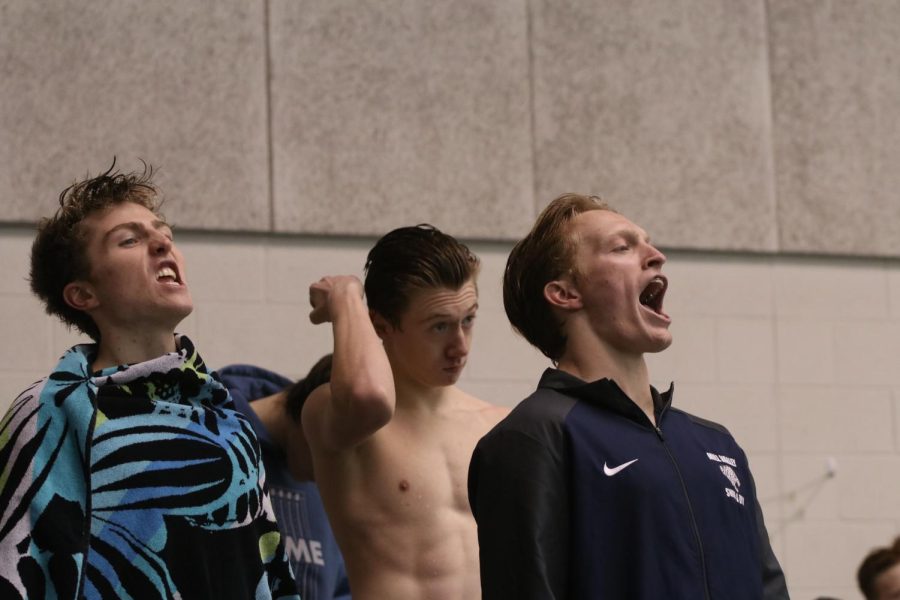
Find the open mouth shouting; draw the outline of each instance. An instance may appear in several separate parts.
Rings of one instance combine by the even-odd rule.
[[[177,269],[177,265],[172,262],[166,262],[161,264],[156,273],[156,281],[166,284],[179,286],[184,284],[183,283]]]
[[[641,293],[639,297],[640,304],[656,314],[669,321],[668,315],[663,310],[663,301],[668,285],[667,279],[661,275],[654,276]]]

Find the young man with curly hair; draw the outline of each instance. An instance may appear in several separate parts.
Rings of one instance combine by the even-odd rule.
[[[118,173],[113,166],[102,175],[76,183],[61,194],[59,211],[41,222],[32,248],[30,284],[49,312],[95,340],[67,350],[51,374],[28,388],[14,401],[0,426],[0,592],[2,598],[298,598],[265,487],[258,441],[249,422],[235,410],[226,389],[211,374],[189,339],[174,330],[193,309],[183,257],[174,242],[172,230],[157,210],[159,197],[147,166],[143,173]]]

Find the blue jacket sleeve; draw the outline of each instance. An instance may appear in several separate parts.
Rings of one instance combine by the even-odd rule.
[[[341,560],[338,567],[337,580],[334,591],[334,600],[351,600],[351,596],[348,578],[343,560]]]
[[[789,595],[783,572],[771,546],[760,504],[757,499],[754,504],[760,545],[760,559],[762,567],[763,600],[789,600]],[[751,473],[750,482],[753,489],[754,498],[756,498],[756,487]]]
[[[482,596],[484,600],[559,600],[567,598],[569,517],[565,470],[559,453],[520,431],[495,431],[482,439],[474,452],[469,472],[469,499],[478,527]]]

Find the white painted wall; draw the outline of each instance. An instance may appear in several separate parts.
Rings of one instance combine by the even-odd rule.
[[[751,460],[775,550],[785,569],[794,599],[830,595],[847,600],[860,597],[854,582],[856,568],[866,552],[900,534],[900,387],[895,366],[900,357],[900,261],[860,260],[669,252],[667,310],[673,317],[674,345],[650,360],[652,380],[658,387],[676,381],[676,405],[726,425],[746,450]],[[327,273],[360,273],[371,240],[280,237],[240,234],[181,234],[177,239],[188,260],[188,278],[197,308],[180,329],[192,337],[207,362],[214,368],[233,362],[251,362],[297,377],[330,348],[330,329],[307,323],[307,284]],[[81,338],[45,315],[27,290],[28,256],[32,234],[27,228],[0,227],[0,330],[6,343],[0,346],[0,407],[4,408],[31,381],[45,375],[65,348]],[[510,245],[476,243],[471,246],[482,257],[481,302],[473,352],[460,386],[490,401],[511,406],[532,389],[547,361],[511,331],[501,306],[500,279]],[[826,479],[826,460],[836,460],[837,476]]]

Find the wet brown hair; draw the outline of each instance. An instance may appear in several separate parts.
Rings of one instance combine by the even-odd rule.
[[[503,298],[505,310],[513,328],[551,360],[558,361],[565,349],[566,337],[558,320],[544,296],[544,289],[546,284],[561,277],[572,269],[574,249],[570,234],[570,221],[579,214],[594,210],[612,210],[600,197],[569,193],[554,199],[539,215],[531,231],[514,246],[508,258],[503,279]]]
[[[381,238],[369,252],[365,266],[365,291],[368,307],[383,317],[394,326],[399,326],[402,315],[408,307],[410,298],[414,292],[424,289],[444,288],[458,290],[477,275],[479,268],[479,260],[469,248],[452,237],[427,224],[395,229]]]
[[[305,377],[287,387],[285,409],[289,417],[296,423],[300,423],[302,410],[308,397],[317,387],[330,382],[334,355],[330,353],[321,357],[311,368]]]

